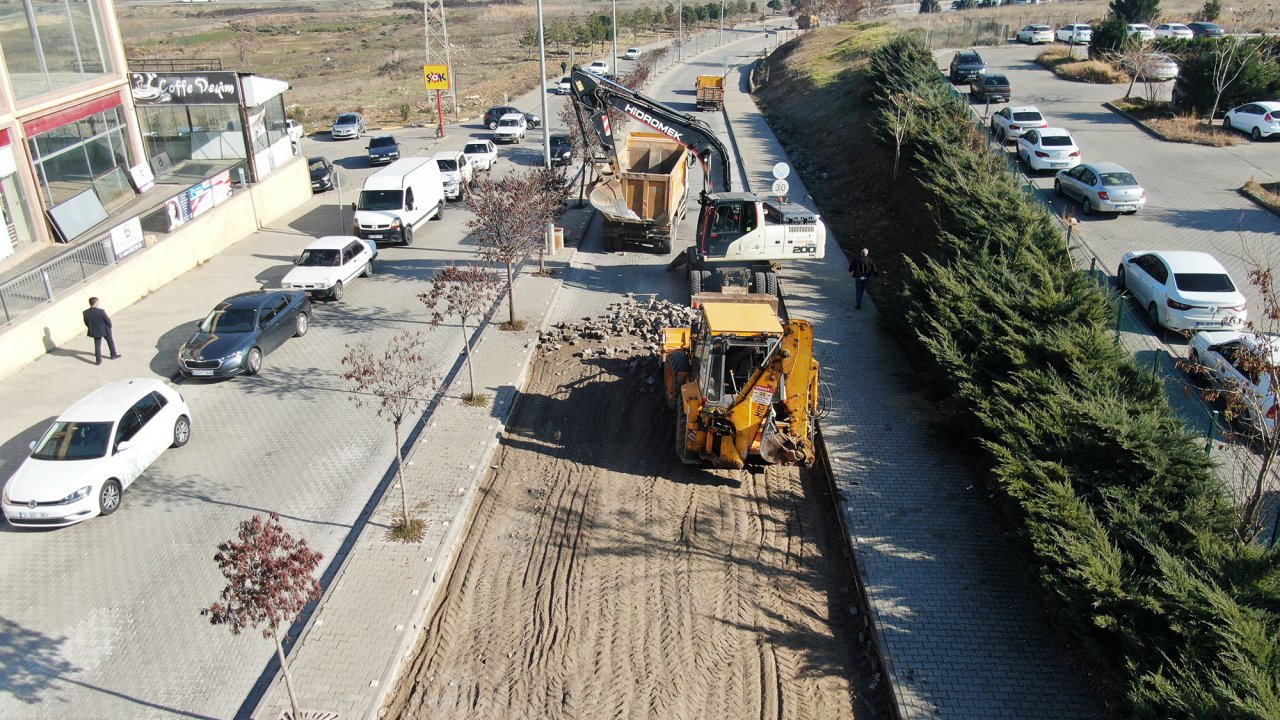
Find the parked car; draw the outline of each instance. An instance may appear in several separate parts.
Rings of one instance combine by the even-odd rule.
[[[1016,37],[1017,41],[1029,44],[1052,43],[1054,39],[1053,30],[1051,26],[1043,24],[1032,24],[1024,27],[1016,33]]]
[[[1155,39],[1155,32],[1148,24],[1134,23],[1128,24],[1127,29],[1128,35],[1136,38],[1143,42],[1151,41]]]
[[[608,62],[601,60],[594,60],[585,69],[586,71],[603,76],[609,74],[610,67]]]
[[[566,166],[572,163],[573,148],[572,142],[569,135],[561,133],[551,135],[549,139],[550,145],[550,156],[552,165],[559,165]]]
[[[1276,393],[1277,389],[1272,383],[1271,373],[1260,370],[1280,365],[1280,335],[1223,330],[1195,332],[1190,341],[1188,352],[1192,374],[1200,376],[1212,386],[1230,394],[1239,394],[1239,421],[1248,428],[1273,431],[1280,412]]]
[[[1220,26],[1215,23],[1209,22],[1194,22],[1186,24],[1195,37],[1201,37],[1218,38],[1227,36],[1225,30]]]
[[[954,54],[949,67],[949,79],[954,84],[959,84],[963,82],[969,82],[985,73],[986,69],[985,63],[977,51],[960,51]]]
[[[331,139],[357,139],[367,133],[367,128],[365,120],[361,114],[356,112],[349,112],[339,114],[331,127]]]
[[[392,162],[400,158],[400,145],[393,135],[382,135],[371,138],[367,148],[370,165],[385,164]]]
[[[343,296],[345,286],[357,277],[368,277],[373,274],[376,245],[373,240],[365,240],[352,236],[326,236],[317,239],[308,245],[295,261],[295,266],[286,274],[281,283],[282,289],[305,291],[311,299],[327,298],[338,302]]]
[[[535,128],[540,127],[542,123],[541,118],[532,113],[526,113],[512,106],[496,106],[488,109],[485,114],[483,121],[485,126],[492,130],[496,130],[498,121],[505,115],[514,113],[524,116],[527,126],[531,128]]]
[[[1032,172],[1072,168],[1080,163],[1081,152],[1066,129],[1049,127],[1045,128],[1027,130],[1017,140],[1017,154]]]
[[[1045,128],[1049,127],[1041,112],[1035,106],[1007,106],[993,114],[990,123],[991,131],[1002,143],[1019,137],[1028,130]]]
[[[558,95],[568,95],[571,91],[571,76],[563,76],[557,84],[555,90]]]
[[[984,74],[974,79],[970,84],[969,93],[971,100],[998,102],[1008,102],[1011,94],[1011,87],[1008,77],[1002,74]]]
[[[1073,169],[1060,171],[1056,175],[1054,185],[1055,194],[1076,199],[1081,203],[1083,214],[1090,215],[1096,212],[1134,214],[1144,207],[1146,199],[1145,190],[1128,170],[1118,164],[1109,162],[1083,163]]]
[[[509,142],[518,143],[525,137],[527,126],[523,113],[510,113],[499,119],[494,137],[494,142]]]
[[[1117,271],[1117,285],[1122,291],[1127,290],[1144,309],[1152,326],[1178,330],[1234,329],[1242,327],[1247,318],[1247,301],[1220,262],[1207,253],[1191,251],[1133,251],[1125,254]]]
[[[440,172],[443,188],[446,199],[460,200],[473,178],[472,166],[463,152],[455,150],[437,152],[433,155]]]
[[[123,492],[168,449],[185,446],[191,436],[191,413],[181,394],[163,381],[153,378],[116,380],[94,391],[60,414],[36,441],[30,444],[31,452],[5,484],[3,492],[3,514],[10,525],[32,527],[59,527],[74,524],[99,515],[109,515],[120,508]]]
[[[1156,38],[1191,39],[1194,35],[1192,31],[1187,25],[1179,23],[1163,23],[1155,27],[1154,31]]]
[[[313,192],[334,189],[335,173],[333,166],[327,158],[320,156],[308,157],[311,185]]]
[[[631,60],[637,60],[642,55],[640,48],[634,47],[629,47],[621,55],[622,59]]]
[[[1164,82],[1176,79],[1179,72],[1179,65],[1168,55],[1161,53],[1148,53],[1142,57],[1141,61],[1131,57],[1126,58],[1123,63],[1123,69],[1131,75],[1137,75],[1139,79],[1149,82]]]
[[[286,132],[291,141],[295,143],[300,142],[305,135],[305,129],[303,125],[295,120],[291,119],[286,119]]]
[[[254,375],[261,371],[264,358],[291,337],[301,337],[308,331],[311,306],[305,292],[291,290],[250,291],[235,295],[219,303],[197,327],[197,331],[183,344],[178,353],[178,367],[181,374],[188,377],[228,377],[241,374]]]
[[[1072,44],[1090,44],[1092,37],[1092,28],[1086,24],[1068,24],[1062,26],[1056,31],[1055,35],[1056,41]]]
[[[1280,101],[1263,101],[1241,105],[1227,111],[1224,116],[1223,125],[1224,129],[1235,129],[1250,135],[1254,141],[1258,141],[1276,134],[1280,132]]]
[[[463,150],[472,168],[473,173],[481,170],[490,171],[498,158],[497,148],[491,140],[480,140],[466,143]]]

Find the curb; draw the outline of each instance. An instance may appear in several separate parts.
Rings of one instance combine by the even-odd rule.
[[[1280,208],[1267,203],[1264,199],[1258,196],[1246,186],[1243,186],[1236,191],[1257,205],[1261,208],[1270,212],[1280,218]]]
[[[1165,135],[1126,111],[1122,110],[1109,101],[1103,103],[1103,107],[1119,115],[1127,120],[1149,135],[1159,140],[1166,142],[1172,142]]]

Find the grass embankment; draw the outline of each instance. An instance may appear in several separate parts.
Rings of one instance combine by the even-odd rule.
[[[792,117],[787,140],[817,161],[801,166],[822,188],[846,187],[844,197],[830,193],[835,206],[864,205],[860,211],[842,213],[845,233],[880,236],[885,244],[912,243],[927,256],[909,265],[899,292],[882,305],[922,360],[919,381],[945,399],[945,424],[974,439],[975,461],[986,463],[981,476],[1011,537],[1010,550],[1026,553],[1026,573],[1036,581],[1047,609],[1123,717],[1150,720],[1206,718],[1280,719],[1280,555],[1252,542],[1259,518],[1234,506],[1201,445],[1169,407],[1164,386],[1113,338],[1117,299],[1074,265],[1056,219],[1010,176],[1006,159],[991,149],[969,110],[940,77],[933,55],[916,41],[895,38],[868,54],[865,37],[837,28],[810,34],[785,51],[793,67],[779,59],[769,63],[770,81],[781,79],[770,115]],[[890,181],[892,109],[905,101],[926,122],[910,125],[906,133],[902,178]],[[776,98],[789,98],[798,108],[782,112]],[[865,197],[872,179],[888,190]]]
[[[1130,81],[1128,76],[1108,63],[1104,62],[1073,57],[1069,49],[1064,47],[1054,47],[1044,51],[1037,56],[1036,62],[1052,71],[1059,76],[1069,80],[1097,84],[1112,84]]]

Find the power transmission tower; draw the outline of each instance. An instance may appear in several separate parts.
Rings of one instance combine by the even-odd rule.
[[[439,64],[443,62],[447,66],[451,89],[447,91],[436,91],[452,98],[453,110],[456,120],[458,116],[458,82],[452,66],[443,0],[424,0],[425,50],[425,64]]]

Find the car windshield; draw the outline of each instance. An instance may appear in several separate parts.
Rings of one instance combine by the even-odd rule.
[[[1072,139],[1068,136],[1042,136],[1041,141],[1041,145],[1045,147],[1068,147],[1073,145]]]
[[[1199,23],[1198,26],[1201,30],[1212,31],[1216,31],[1221,29],[1220,26],[1213,23]]]
[[[1017,121],[1041,121],[1043,118],[1039,112],[1013,112],[1013,119]]]
[[[320,172],[327,169],[324,159],[320,158],[313,158],[309,160],[309,168],[311,172]]]
[[[568,146],[571,144],[568,137],[560,136],[552,136],[550,139],[550,143],[552,147],[557,147]]]
[[[1009,81],[1006,76],[1000,75],[988,75],[984,77],[983,83],[990,85],[1008,85]]]
[[[1175,285],[1179,290],[1189,292],[1223,293],[1236,291],[1235,287],[1228,275],[1219,273],[1175,273]]]
[[[437,164],[440,171],[447,172],[456,172],[458,169],[458,162],[454,159],[438,159]]]
[[[402,190],[365,190],[360,193],[357,205],[358,210],[378,211],[387,210],[399,210],[402,206]]]
[[[510,127],[518,126],[518,120],[512,119],[504,119],[499,121],[499,126]]]
[[[353,114],[342,114],[337,117],[335,124],[353,124],[358,123],[358,116]]]
[[[213,310],[201,324],[200,329],[206,333],[241,333],[254,331],[257,310],[249,308],[223,308]]]
[[[1135,177],[1131,173],[1125,172],[1114,172],[1110,173],[1105,173],[1101,174],[1102,185],[1109,187],[1134,186],[1138,184]]]
[[[335,267],[341,265],[341,257],[340,252],[336,249],[306,249],[300,256],[297,265],[307,267]]]
[[[981,58],[975,54],[961,54],[959,58],[959,63],[972,64],[976,64],[981,63]]]
[[[569,76],[565,76],[560,79],[560,84],[570,84],[571,80]]]
[[[111,423],[107,422],[80,423],[76,422],[57,421],[37,445],[30,457],[41,460],[80,460],[98,458],[106,455],[111,433]]]
[[[1047,31],[1051,28],[1047,25],[1033,25],[1030,29],[1034,31]]]
[[[373,148],[392,147],[396,145],[396,142],[394,138],[389,136],[385,136],[381,137],[375,137],[370,142],[370,147]]]
[[[475,143],[471,144],[467,144],[464,148],[464,153],[469,155],[474,154],[486,154],[488,151],[487,147],[482,143]]]

